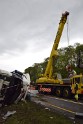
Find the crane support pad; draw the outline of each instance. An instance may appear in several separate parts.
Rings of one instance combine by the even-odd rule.
[[[83,119],[83,113],[76,113],[75,116],[75,118]]]

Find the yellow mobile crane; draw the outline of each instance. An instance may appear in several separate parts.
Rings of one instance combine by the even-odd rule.
[[[54,76],[53,73],[53,66],[54,60],[57,56],[58,54],[57,50],[60,40],[64,27],[65,24],[67,20],[67,18],[69,14],[69,12],[65,11],[67,12],[63,13],[60,21],[58,29],[55,40],[54,41],[53,47],[50,55],[46,69],[44,74],[40,78],[36,80],[36,84],[38,88],[38,91],[41,92],[50,92],[54,94],[54,92],[57,96],[61,96],[63,95],[64,97],[68,97],[73,93],[74,95],[75,91],[74,89],[75,87],[75,81],[78,80],[79,80],[79,84],[81,84],[77,87],[79,87],[79,94],[83,94],[83,75],[80,75],[75,77],[75,76],[70,79],[64,80],[59,79],[57,75]]]
[[[53,79],[52,75],[53,77],[53,62],[55,61],[52,61],[56,58],[54,57],[57,57],[58,53],[57,50],[60,40],[64,27],[65,23],[66,23],[67,17],[69,14],[69,12],[66,12],[63,14],[62,15],[59,25],[56,37],[54,41],[54,44],[51,52],[47,66],[44,74],[43,77],[39,78],[37,81],[37,83],[46,83],[44,82],[53,83],[61,83],[63,82],[58,79],[55,81],[55,79]]]

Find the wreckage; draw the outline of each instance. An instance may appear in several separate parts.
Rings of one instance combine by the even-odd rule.
[[[24,73],[17,71],[19,70],[12,71],[14,72],[9,72],[4,70],[0,70],[0,104],[1,102],[2,106],[7,105],[9,105],[15,102],[15,101],[19,96],[21,93],[23,89],[25,93],[26,91],[25,92],[27,85],[30,85],[30,78],[29,74],[22,74]]]

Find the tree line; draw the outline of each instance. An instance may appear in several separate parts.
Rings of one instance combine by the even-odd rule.
[[[71,46],[71,45],[67,47],[61,48],[57,50],[59,54],[59,55],[54,61],[53,68],[53,72],[56,73],[56,72],[61,74],[62,76],[62,78],[67,78],[68,76],[66,69],[66,67],[69,63],[73,66],[72,67],[77,73],[78,74],[82,73],[83,75],[83,45],[78,43],[77,43],[75,44],[73,45],[75,46]],[[37,79],[39,78],[41,74],[44,74],[46,68],[47,62],[48,64],[49,57],[45,58],[43,62],[39,63],[34,63],[33,66],[29,67],[24,70],[24,73],[28,73],[30,74],[31,82],[36,82],[36,78]]]

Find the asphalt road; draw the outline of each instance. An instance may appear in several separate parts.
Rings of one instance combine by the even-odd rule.
[[[53,109],[60,113],[61,113],[68,116],[70,118],[75,118],[75,115],[78,114],[78,115],[81,114],[82,116],[83,112],[83,100],[76,102],[72,100],[59,98],[50,96],[43,95],[45,96],[42,96],[42,99],[46,101],[47,106],[48,106]]]

